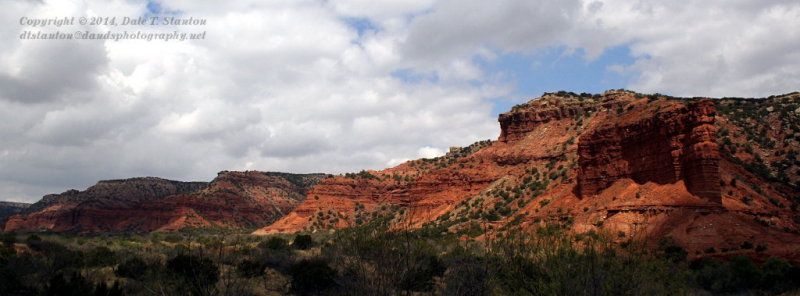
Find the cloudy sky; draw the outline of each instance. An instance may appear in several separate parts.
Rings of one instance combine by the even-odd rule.
[[[45,194],[85,188],[101,179],[153,176],[182,180],[211,180],[219,170],[251,170],[336,173],[389,167],[407,159],[439,155],[450,146],[463,146],[482,139],[495,139],[499,133],[497,114],[545,92],[561,90],[596,93],[617,88],[684,96],[765,96],[799,90],[800,75],[800,5],[797,1],[757,0],[634,1],[524,0],[342,0],[197,1],[193,0],[46,0],[42,1],[0,0],[0,160],[0,200],[35,201]],[[203,40],[20,40],[23,32],[91,32],[206,33]],[[76,23],[79,17],[137,18],[154,16],[205,19],[205,26],[92,26]],[[76,17],[72,26],[31,27],[20,18]]]

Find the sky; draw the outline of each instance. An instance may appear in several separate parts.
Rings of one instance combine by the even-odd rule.
[[[0,133],[0,200],[34,202],[46,194],[89,187],[99,180],[149,176],[188,181],[210,181],[221,170],[245,170],[340,173],[390,167],[411,159],[441,155],[450,147],[498,137],[497,115],[546,92],[563,91],[598,93],[619,88],[678,96],[760,97],[797,91],[800,78],[800,4],[795,0],[689,0],[685,1],[559,0],[384,0],[271,0],[267,1],[125,0],[0,0]],[[70,33],[77,31],[101,34],[127,32],[198,34],[190,40],[30,40],[21,35],[35,31]],[[205,25],[119,25],[124,18],[154,17],[205,20]],[[70,25],[31,26],[31,20],[74,17]],[[115,18],[115,24],[81,25],[79,18]]]

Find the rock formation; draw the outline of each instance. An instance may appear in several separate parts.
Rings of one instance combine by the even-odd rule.
[[[584,197],[594,196],[620,179],[631,179],[640,184],[651,182],[662,184],[670,184],[682,180],[686,185],[688,191],[717,204],[721,203],[719,180],[719,147],[715,142],[714,103],[706,98],[685,105],[662,101],[650,104],[633,104],[629,105],[633,110],[617,115],[591,131],[582,135],[578,141],[578,168],[577,187],[579,196]]]
[[[651,242],[667,236],[699,257],[707,247],[723,251],[717,255],[745,254],[753,257],[780,256],[800,263],[800,115],[800,93],[795,93],[762,99],[739,99],[676,98],[617,90],[593,95],[562,92],[546,94],[498,116],[502,132],[497,141],[482,141],[463,148],[453,148],[442,157],[414,160],[380,171],[365,171],[337,176],[242,172],[223,172],[211,183],[183,183],[158,179],[139,179],[102,182],[85,191],[72,191],[46,197],[23,213],[9,217],[4,229],[90,232],[111,231],[172,231],[190,228],[259,228],[255,234],[327,231],[381,220],[395,229],[425,228],[433,233],[478,239],[516,229],[533,232],[544,225],[556,224],[575,233],[601,233],[621,242],[632,238]],[[739,248],[745,242],[769,247],[763,252]]]
[[[10,216],[23,212],[26,209],[32,205],[27,203],[0,201],[0,229],[2,229],[1,226],[5,224],[6,219]]]
[[[534,229],[548,223],[557,223],[576,233],[589,231],[604,232],[618,239],[670,237],[693,254],[710,247],[756,256],[777,255],[800,262],[800,226],[795,218],[799,198],[800,162],[793,147],[800,147],[800,122],[793,111],[800,105],[800,94],[757,100],[713,99],[686,99],[621,91],[609,91],[601,95],[575,94],[563,92],[542,96],[499,116],[501,131],[498,141],[456,149],[442,157],[412,161],[381,171],[369,171],[326,179],[293,211],[276,222],[255,232],[259,234],[324,230],[359,225],[377,217],[385,217],[396,229],[424,227],[469,238],[513,228]],[[751,131],[758,120],[748,109],[766,110],[768,106],[785,117],[770,116],[762,130]],[[770,244],[768,252],[757,254],[737,247],[744,242]],[[756,145],[749,144],[753,139],[733,138],[734,131],[763,134]],[[782,126],[779,132],[768,126]]]
[[[243,172],[227,172],[221,172],[212,183],[200,182],[182,182],[153,178],[137,178],[122,180],[102,181],[84,191],[71,190],[58,195],[48,195],[21,214],[9,217],[4,226],[5,231],[67,231],[84,233],[134,231],[173,231],[189,228],[240,228],[255,227],[271,223],[292,209],[304,198],[307,191],[323,178],[323,174],[298,175],[281,173]]]

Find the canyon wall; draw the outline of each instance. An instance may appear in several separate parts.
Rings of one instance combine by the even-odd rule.
[[[672,102],[658,102],[637,107],[626,113],[619,115],[617,119],[607,121],[591,131],[582,135],[578,141],[578,160],[577,193],[582,197],[589,197],[598,193],[620,179],[629,178],[641,184],[648,182],[667,184],[684,181],[688,191],[711,202],[720,203],[719,148],[715,142],[714,109],[713,101],[706,99],[692,102],[686,105]]]

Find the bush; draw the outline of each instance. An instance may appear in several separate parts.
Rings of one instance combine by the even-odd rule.
[[[78,268],[83,267],[85,255],[83,252],[69,249],[63,245],[54,242],[38,240],[28,240],[29,247],[33,250],[42,253],[50,262],[51,267],[56,270],[62,270],[70,268]]]
[[[2,236],[0,239],[4,245],[10,247],[14,245],[15,242],[16,244],[16,234],[12,232],[4,232],[3,234],[2,232]]]
[[[120,296],[124,295],[123,291],[118,281],[115,281],[112,287],[110,289],[105,282],[98,283],[95,288],[94,293],[95,296]]]
[[[659,247],[661,251],[664,258],[672,262],[684,262],[688,256],[688,252],[682,247],[676,244],[669,238],[666,237],[661,239],[659,243]]]
[[[259,247],[274,250],[286,249],[288,246],[288,241],[282,238],[275,236],[270,238],[270,239],[259,244]]]
[[[73,296],[71,295],[80,296],[90,295],[94,293],[93,285],[88,280],[78,273],[76,273],[66,279],[62,274],[58,274],[52,277],[41,295],[66,296]]]
[[[448,267],[446,271],[442,276],[442,285],[439,287],[437,295],[455,295],[476,296],[489,294],[489,280],[490,276],[486,259],[475,255],[465,248],[458,247],[449,253],[443,256],[443,263]]]
[[[293,247],[297,249],[305,250],[313,246],[314,242],[310,235],[297,235],[294,240],[292,244]]]
[[[755,288],[757,288],[762,280],[763,274],[761,270],[747,257],[739,255],[731,256],[728,263],[732,271],[734,278],[734,291],[730,292],[745,291]]]
[[[762,267],[764,281],[761,283],[761,287],[767,289],[776,294],[783,293],[791,290],[800,287],[800,281],[798,281],[798,276],[800,276],[800,267],[793,266],[786,261],[780,258],[770,257],[764,263]]]
[[[431,255],[420,258],[415,267],[407,271],[402,277],[398,285],[398,288],[409,291],[425,292],[432,291],[434,286],[434,277],[442,276],[446,269],[435,255]]]
[[[103,246],[94,249],[90,251],[86,254],[86,262],[87,266],[96,267],[101,267],[113,265],[116,263],[115,253],[108,248]]]
[[[218,266],[209,259],[197,256],[181,254],[169,260],[166,265],[167,269],[173,274],[178,281],[182,282],[188,286],[183,286],[184,289],[188,288],[192,295],[202,295],[214,290],[214,286],[219,279]]]
[[[122,277],[134,279],[141,279],[148,269],[148,264],[138,257],[135,257],[122,263],[116,268],[115,273],[117,276]]]
[[[334,286],[336,273],[325,261],[317,259],[310,259],[312,260],[303,259],[290,267],[289,273],[292,278],[292,282],[291,287],[292,291],[300,295],[306,295],[318,293]]]
[[[246,259],[237,264],[236,269],[237,273],[241,276],[247,278],[252,278],[264,275],[267,264],[263,262],[252,260]]]

